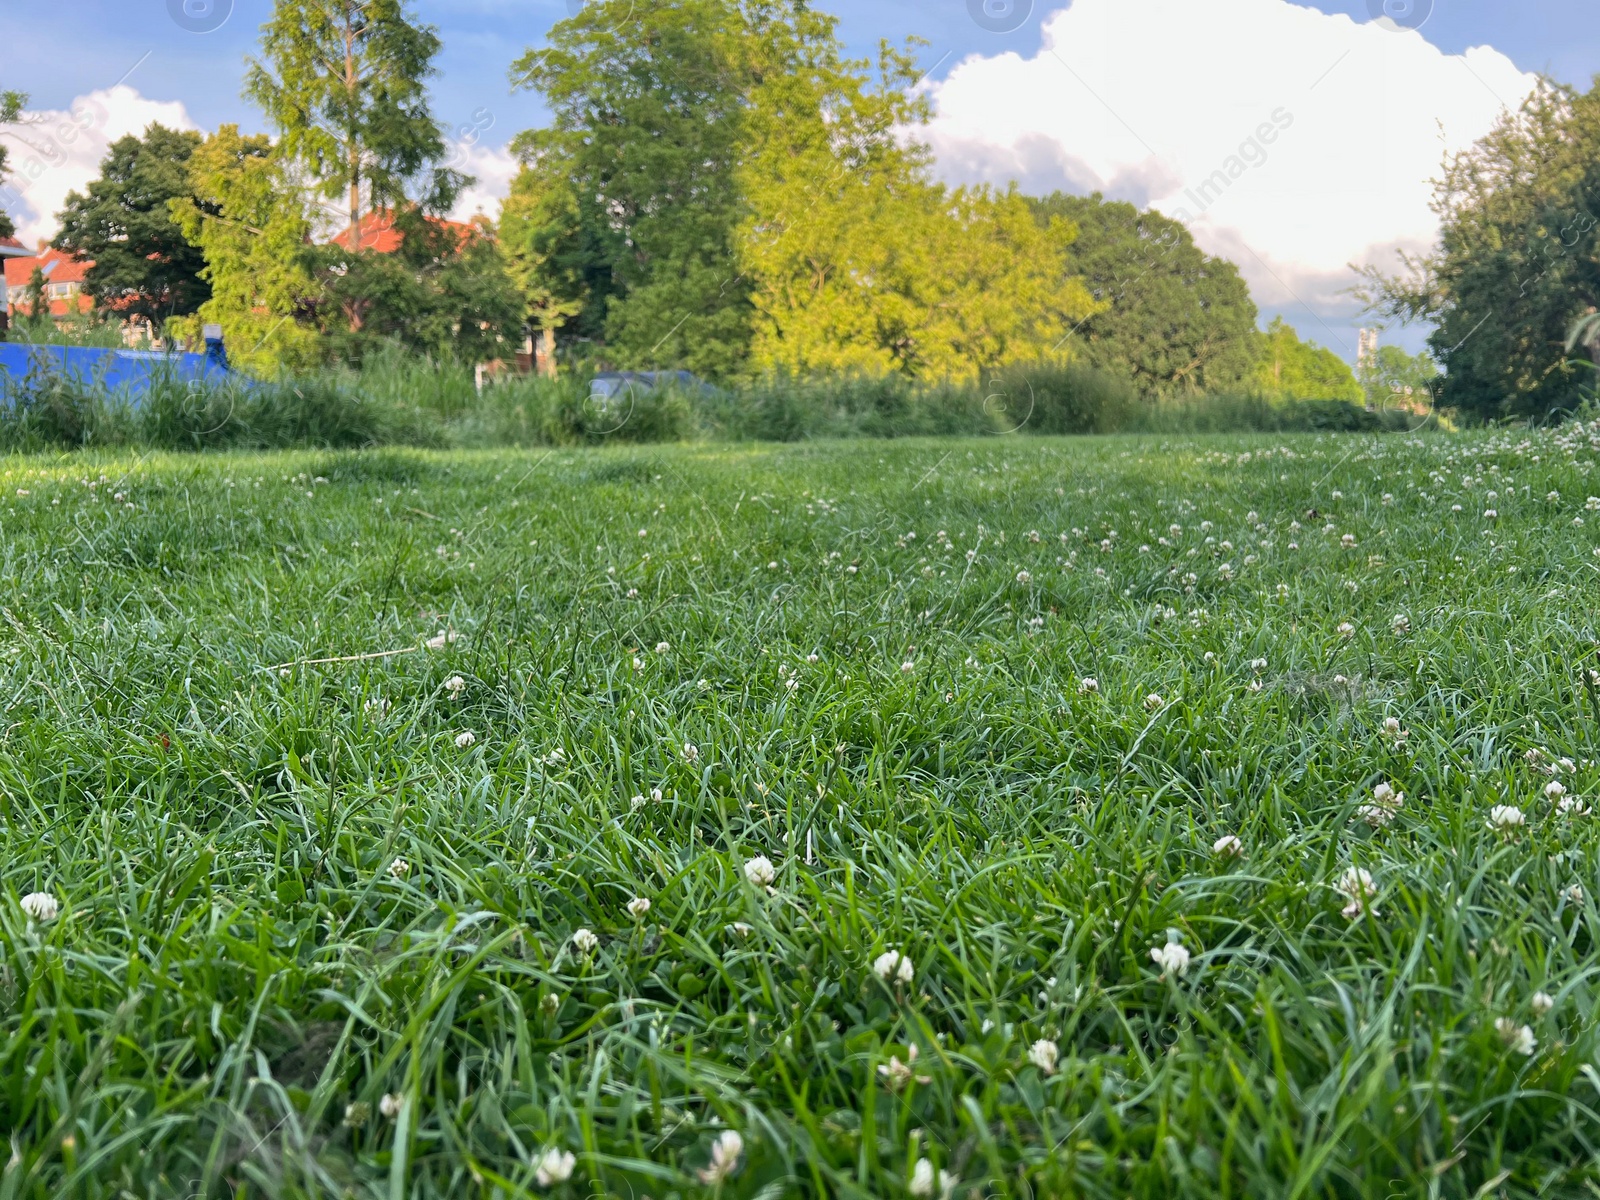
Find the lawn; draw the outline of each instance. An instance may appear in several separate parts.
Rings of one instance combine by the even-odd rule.
[[[1002,439],[574,451],[9,458],[0,463],[0,1126],[11,1134],[0,1197],[991,1196],[1594,1196],[1600,1189],[1597,730],[1600,425],[1551,432],[1190,439]]]

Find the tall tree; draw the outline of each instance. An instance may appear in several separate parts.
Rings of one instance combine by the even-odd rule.
[[[541,368],[554,374],[557,333],[571,326],[578,335],[593,338],[603,335],[605,308],[594,299],[609,292],[612,267],[605,254],[604,236],[585,215],[585,210],[570,179],[549,156],[533,156],[519,171],[503,204],[499,222],[499,238],[507,256],[509,275],[522,298],[528,321],[541,336]]]
[[[1390,274],[1370,265],[1364,269],[1368,306],[1387,317],[1434,322],[1429,344],[1444,373],[1438,387],[1440,403],[1471,417],[1537,416],[1581,404],[1594,376],[1586,361],[1596,348],[1568,342],[1574,325],[1600,302],[1600,83],[1585,93],[1547,82],[1471,148],[1447,160],[1432,203],[1441,223],[1440,239],[1429,254],[1402,258],[1400,270]]]
[[[242,366],[263,373],[309,367],[321,354],[317,332],[307,323],[317,286],[303,258],[312,223],[303,190],[296,185],[291,172],[266,135],[242,136],[236,125],[224,125],[196,149],[188,164],[191,195],[171,201],[170,209],[187,239],[199,247],[205,258],[203,273],[212,293],[192,321],[174,323],[176,333],[193,337],[203,321],[221,323],[228,338],[231,358]]]
[[[517,153],[571,179],[579,225],[610,265],[610,280],[593,298],[605,306],[607,351],[619,361],[641,365],[682,365],[715,377],[734,373],[743,365],[749,342],[748,284],[735,265],[734,233],[744,211],[736,176],[744,150],[747,99],[752,83],[746,15],[737,0],[599,0],[552,28],[546,47],[526,53],[512,68],[513,83],[539,91],[554,114],[550,127],[518,138]]]
[[[1256,307],[1234,263],[1204,254],[1184,225],[1153,210],[1141,211],[1130,203],[1056,193],[1032,203],[1040,221],[1061,217],[1078,227],[1070,264],[1103,308],[1073,331],[1065,349],[1088,363],[1131,378],[1145,392],[1153,394],[1229,390],[1247,383],[1261,354]]]
[[[158,328],[168,318],[193,313],[209,298],[210,286],[201,275],[206,262],[200,249],[186,238],[169,209],[172,200],[193,200],[187,164],[202,138],[197,133],[151,124],[141,136],[125,135],[110,146],[99,177],[87,185],[86,194],[70,193],[60,216],[61,229],[54,240],[55,248],[94,260],[85,277],[86,289],[99,309],[125,316],[142,316]]]
[[[1333,399],[1361,402],[1365,394],[1350,366],[1334,352],[1309,341],[1302,341],[1295,329],[1280,317],[1275,317],[1269,326],[1262,341],[1262,354],[1254,375],[1257,386],[1271,394],[1299,400]]]
[[[28,101],[28,95],[14,90],[2,90],[0,94],[0,126],[14,124],[19,120]],[[0,207],[0,236],[7,237],[15,236],[15,227],[11,214]],[[0,142],[0,185],[4,184],[9,168],[8,160],[9,148]]]
[[[399,207],[411,200],[432,211],[444,211],[469,179],[441,164],[445,154],[443,128],[431,115],[426,90],[441,43],[434,28],[412,22],[401,0],[277,0],[271,19],[262,27],[262,60],[249,60],[245,93],[259,104],[281,136],[282,153],[303,165],[327,198],[346,197],[349,228],[359,229],[364,197],[373,208]]]

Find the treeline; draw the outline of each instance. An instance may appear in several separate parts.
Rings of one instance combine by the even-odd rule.
[[[881,46],[874,62],[847,57],[833,17],[791,0],[593,0],[511,66],[512,86],[537,91],[553,116],[512,143],[522,166],[498,215],[462,225],[442,219],[471,180],[458,171],[425,96],[440,39],[395,0],[279,0],[246,72],[245,93],[260,105],[274,134],[250,136],[229,125],[205,136],[154,127],[113,144],[98,179],[67,201],[56,246],[95,260],[87,284],[100,312],[142,317],[173,336],[193,337],[203,321],[223,324],[236,358],[263,375],[360,361],[392,344],[431,358],[472,363],[512,357],[530,334],[551,363],[688,370],[720,383],[849,375],[978,386],[989,374],[1023,365],[1075,362],[1123,380],[1149,401],[1219,393],[1355,401],[1371,398],[1343,360],[1277,321],[1266,332],[1235,265],[1203,253],[1178,221],[1098,196],[1025,197],[1014,189],[942,186],[915,131],[928,117],[910,47]]]

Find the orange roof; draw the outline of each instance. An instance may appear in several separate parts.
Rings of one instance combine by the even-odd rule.
[[[55,249],[43,248],[35,255],[4,258],[4,275],[8,301],[13,309],[26,302],[26,290],[35,269],[42,269],[47,284],[85,283],[85,273],[94,262]],[[49,308],[52,315],[65,316],[73,306],[79,313],[92,309],[92,300],[81,291],[71,299],[76,305],[70,305],[67,297],[49,297]]]
[[[404,235],[396,229],[393,214],[388,210],[372,210],[363,215],[358,228],[357,248],[387,254],[399,250]],[[427,220],[439,228],[454,231],[461,241],[479,232],[478,226],[429,215]],[[351,229],[347,227],[331,239],[329,243],[348,248],[351,244]]]

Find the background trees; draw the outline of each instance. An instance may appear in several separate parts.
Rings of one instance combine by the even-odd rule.
[[[198,206],[190,187],[189,160],[202,139],[199,134],[151,124],[139,138],[129,134],[112,144],[101,166],[101,176],[87,185],[86,194],[70,193],[60,216],[61,227],[53,245],[94,261],[86,276],[86,287],[97,307],[125,317],[141,316],[159,329],[165,319],[194,313],[210,296],[210,285],[203,276],[206,261],[202,249],[188,239],[169,208],[174,199]]]
[[[345,196],[349,227],[359,226],[364,200],[376,209],[416,201],[435,211],[446,209],[467,180],[440,164],[446,153],[441,125],[431,117],[425,87],[441,44],[434,30],[411,21],[400,0],[278,0],[261,36],[263,60],[249,60],[245,94],[257,102],[280,135],[283,154],[303,167],[317,192],[330,198]]]
[[[1540,415],[1581,404],[1594,375],[1582,360],[1592,356],[1593,346],[1566,347],[1573,324],[1600,304],[1600,234],[1595,229],[1600,208],[1600,85],[1585,93],[1548,83],[1474,146],[1447,162],[1434,199],[1443,229],[1437,245],[1429,255],[1404,259],[1401,270],[1391,276],[1369,266],[1365,294],[1373,309],[1389,317],[1436,322],[1428,343],[1445,373],[1438,386],[1441,403],[1478,418]]]
[[[1068,347],[1091,364],[1129,377],[1144,391],[1161,395],[1237,389],[1249,384],[1265,347],[1256,327],[1257,309],[1234,263],[1203,254],[1184,225],[1152,210],[1140,211],[1131,204],[1058,193],[1030,202],[1041,222],[1060,217],[1078,228],[1070,260],[1101,309],[1075,330]]]
[[[1302,399],[1333,399],[1357,402],[1364,399],[1364,393],[1349,365],[1333,352],[1310,341],[1302,341],[1294,329],[1280,318],[1274,318],[1264,336],[1264,349],[1256,369],[1254,382],[1263,390],[1271,394]]]

